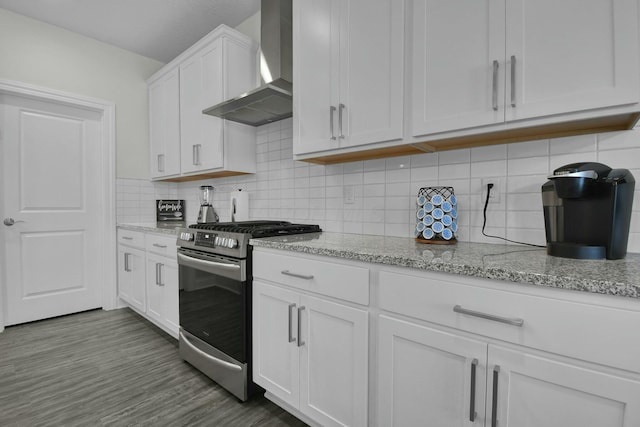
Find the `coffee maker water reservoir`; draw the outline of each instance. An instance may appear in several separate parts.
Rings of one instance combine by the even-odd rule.
[[[635,184],[634,176],[627,169],[613,169],[603,164],[592,162],[567,164],[555,170],[542,187],[542,196],[548,254],[561,257],[583,259],[620,259],[626,256]]]

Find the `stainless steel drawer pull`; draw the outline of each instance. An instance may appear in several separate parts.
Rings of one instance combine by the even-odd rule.
[[[336,137],[334,131],[334,114],[336,110],[336,107],[334,106],[330,106],[330,126],[331,140],[336,140]]]
[[[293,337],[292,325],[293,321],[292,322],[293,313],[293,309],[297,306],[295,305],[297,304],[293,303],[288,306],[288,333],[289,337],[288,338],[288,342],[291,343],[296,341],[296,337]]]
[[[453,307],[454,312],[480,318],[507,324],[520,327],[524,325],[524,320],[520,318],[508,318],[476,311],[463,308],[459,305]]]
[[[516,107],[516,90],[515,86],[516,82],[516,59],[515,55],[512,55],[510,60],[511,62],[511,105],[512,107]]]
[[[471,365],[471,374],[470,397],[470,411],[469,420],[474,423],[476,418],[477,414],[475,410],[475,401],[476,379],[476,370],[478,363],[478,359],[473,358]]]
[[[301,338],[301,317],[302,317],[301,313],[304,309],[305,311],[305,306],[302,306],[298,308],[298,315],[297,336],[297,342],[298,340],[297,346],[300,347],[304,345],[305,343]]]
[[[339,118],[338,116],[339,122],[339,133],[338,138],[342,138],[341,139],[345,138],[343,131],[343,112],[345,108],[345,104],[340,103],[339,106]]]
[[[167,245],[163,245],[155,243],[153,245],[154,247],[163,248],[167,248]]]
[[[133,237],[123,236],[122,239],[125,240],[133,240]]]
[[[498,378],[500,370],[500,366],[496,365],[493,371],[493,377],[492,400],[492,410],[491,427],[497,427],[498,422],[497,417],[497,412],[498,390]]]
[[[281,274],[290,276],[307,280],[310,280],[314,278],[314,276],[312,275],[306,275],[295,273],[293,273],[288,270],[284,270],[280,272],[282,273]]]
[[[497,60],[494,60],[493,63],[492,87],[492,107],[494,111],[498,111],[498,74],[499,64]]]

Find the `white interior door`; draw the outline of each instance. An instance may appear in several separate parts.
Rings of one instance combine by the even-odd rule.
[[[0,98],[4,112],[1,121],[2,186],[4,221],[3,263],[6,270],[5,324],[10,325],[102,307],[101,282],[102,233],[101,214],[103,197],[99,187],[101,180],[101,112],[72,106],[67,104],[10,95]]]

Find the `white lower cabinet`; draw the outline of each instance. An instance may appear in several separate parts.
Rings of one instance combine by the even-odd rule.
[[[487,344],[481,341],[391,318],[383,315],[379,319],[378,408],[379,426],[450,426],[483,425],[485,417],[485,401]]]
[[[118,244],[118,297],[137,312],[174,337],[178,338],[179,320],[178,297],[179,293],[178,282],[178,268],[176,254],[176,238],[172,236],[134,231],[120,228],[117,232]]]
[[[452,275],[403,273],[399,271],[380,271],[380,306],[383,312],[378,318],[378,379],[377,404],[378,426],[416,426],[556,427],[579,426],[625,427],[640,426],[640,371],[633,359],[619,357],[621,350],[636,356],[640,347],[631,340],[627,325],[637,323],[640,312],[601,306],[598,297],[589,303],[553,298],[553,290],[546,296],[491,289],[495,282],[479,279],[459,279]],[[583,343],[581,335],[587,333],[589,343]]]
[[[366,311],[260,282],[253,281],[253,323],[254,381],[280,400],[323,426],[367,426],[367,395],[368,315]]]
[[[147,254],[146,291],[147,289],[147,308],[146,313],[155,324],[160,324],[169,330],[173,335],[177,337],[179,327],[178,316],[178,268],[177,261],[172,259],[152,254]]]
[[[528,426],[562,427],[571,426],[631,427],[640,426],[640,382],[631,380],[590,367],[585,367],[545,355],[541,356],[529,353],[525,350],[507,348],[497,345],[489,344],[488,351],[487,426],[515,427]]]
[[[429,427],[640,427],[640,345],[634,325],[640,324],[640,306],[632,299],[522,285],[501,281],[397,267],[256,247],[254,251],[253,314],[253,380],[267,390],[267,397],[312,425],[330,426]]]
[[[145,254],[144,250],[131,247],[120,244],[118,247],[118,296],[129,305],[143,312],[146,304],[145,281]]]
[[[640,383],[617,376],[558,360],[549,355],[542,356],[529,352],[525,349],[507,348],[432,327],[420,325],[381,315],[379,325],[379,376],[378,413],[380,426],[467,426],[556,427],[579,426],[628,427],[640,425]]]

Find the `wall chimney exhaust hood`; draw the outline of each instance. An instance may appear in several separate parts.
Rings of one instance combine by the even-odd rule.
[[[203,110],[203,113],[248,125],[257,126],[287,118],[292,116],[292,0],[261,0],[261,37],[260,72],[263,85],[251,91]]]

